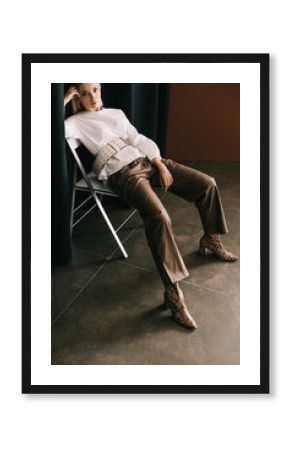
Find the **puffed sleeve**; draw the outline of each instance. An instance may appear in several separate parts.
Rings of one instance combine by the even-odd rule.
[[[160,151],[157,145],[154,141],[139,133],[135,127],[129,121],[124,113],[123,114],[124,120],[126,121],[127,133],[128,137],[127,138],[130,145],[137,148],[145,154],[150,160],[154,158],[161,159]]]
[[[74,149],[78,147],[81,143],[80,139],[79,138],[75,127],[71,120],[68,120],[71,118],[69,118],[64,121],[64,125],[65,137],[71,149]]]

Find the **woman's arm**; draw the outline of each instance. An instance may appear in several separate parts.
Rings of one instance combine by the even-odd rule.
[[[69,88],[64,95],[64,106],[71,101],[74,96],[78,96],[79,98],[79,94],[78,91],[75,86],[70,86]]]
[[[151,161],[152,165],[158,169],[160,182],[163,190],[166,191],[171,186],[173,182],[173,178],[171,173],[159,158],[152,158]]]
[[[130,144],[143,151],[150,160],[153,166],[157,168],[159,175],[160,182],[163,189],[165,191],[171,186],[173,182],[173,178],[170,172],[164,164],[162,163],[159,149],[157,145],[154,141],[139,133],[135,127],[129,121],[124,113],[124,117],[127,122],[128,139]]]
[[[136,148],[142,149],[150,160],[152,165],[158,170],[159,174],[159,179],[163,190],[165,191],[173,184],[173,179],[172,175],[165,165],[162,163],[160,152],[158,147],[154,141],[139,133],[134,126],[130,124],[129,130],[130,130],[129,136],[131,140],[132,145],[138,147]]]
[[[125,119],[127,130],[127,137],[128,143],[134,147],[138,148],[140,150],[151,160],[154,158],[161,160],[160,152],[158,147],[156,143],[151,139],[140,133],[138,131],[130,122],[122,110],[123,116],[124,121]]]

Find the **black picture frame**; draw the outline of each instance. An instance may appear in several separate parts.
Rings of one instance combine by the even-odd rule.
[[[248,394],[269,393],[269,64],[270,54],[241,54],[148,54],[34,54],[22,54],[22,149],[23,154],[22,163],[22,393],[36,393],[115,394],[135,393],[142,394],[203,394],[207,393],[226,394]],[[260,65],[260,383],[253,385],[120,385],[33,385],[31,381],[31,64],[36,63],[97,63],[118,63],[122,64],[131,63],[204,63],[208,64],[223,63],[255,63]]]

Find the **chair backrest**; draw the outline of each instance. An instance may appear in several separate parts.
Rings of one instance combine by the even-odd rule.
[[[91,182],[90,178],[88,176],[84,166],[78,154],[78,149],[73,148],[69,146],[70,149],[73,155],[75,162],[81,173],[88,187],[92,192],[94,189]],[[76,180],[76,170],[74,173],[74,183]]]

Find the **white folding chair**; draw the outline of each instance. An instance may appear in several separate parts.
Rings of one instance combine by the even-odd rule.
[[[72,198],[71,218],[70,222],[71,236],[72,238],[73,228],[96,207],[99,209],[122,253],[125,259],[128,255],[122,244],[117,234],[127,222],[135,213],[136,209],[121,223],[119,227],[115,230],[101,202],[102,196],[105,195],[113,197],[119,197],[110,187],[107,180],[98,180],[93,171],[87,173],[80,159],[76,149],[70,147],[75,162],[74,167],[74,174]],[[92,197],[96,203],[90,208],[79,218],[74,223],[74,213],[78,210],[91,199]],[[85,191],[91,193],[91,194],[88,198],[75,208],[75,199],[76,191]],[[82,175],[81,179],[77,180],[77,175],[78,171],[78,167]]]

